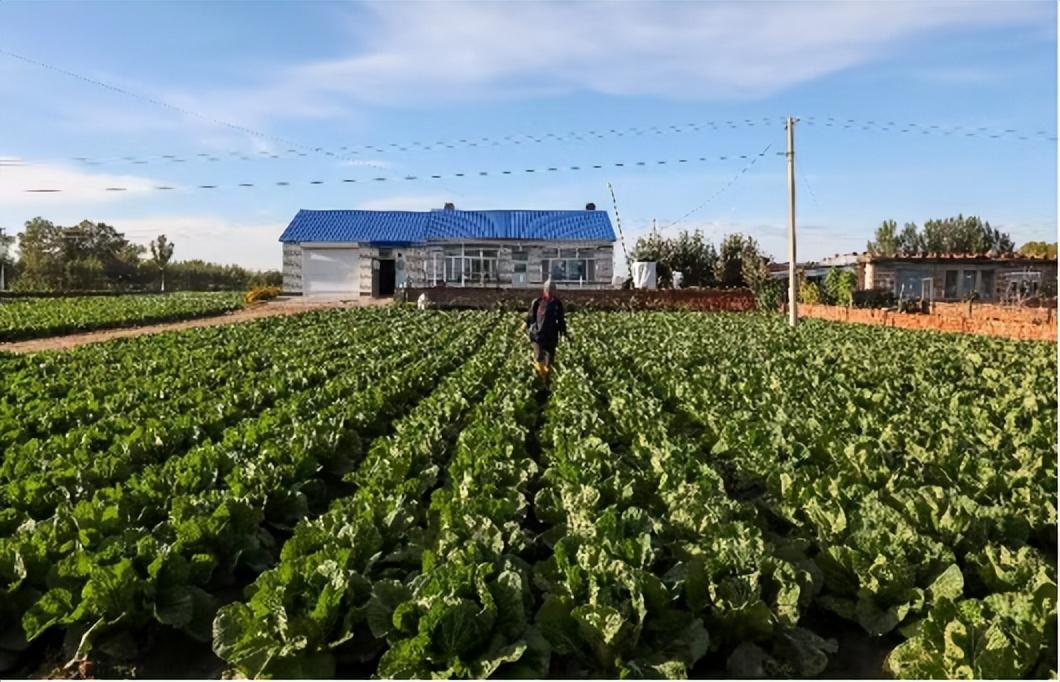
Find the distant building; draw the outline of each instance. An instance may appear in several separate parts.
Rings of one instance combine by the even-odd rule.
[[[999,256],[987,254],[925,254],[914,256],[885,256],[866,253],[858,257],[859,289],[888,289],[898,296],[945,301],[962,300],[974,291],[981,300],[999,302],[1038,294],[1055,295],[1057,287],[1057,258],[1031,257],[1010,254]]]
[[[856,275],[858,290],[874,289],[890,291],[898,297],[927,299],[935,301],[956,301],[965,299],[971,291],[975,291],[981,301],[1013,302],[1041,294],[1052,296],[1057,292],[1057,259],[1006,254],[1001,256],[986,254],[925,254],[913,256],[886,256],[867,253],[836,254],[817,261],[798,263],[799,274],[806,280],[823,282],[829,271],[835,269],[851,271]],[[775,263],[768,266],[773,279],[786,279],[788,275],[787,263]]]
[[[283,243],[283,289],[288,293],[389,296],[399,287],[467,286],[538,287],[550,276],[561,287],[607,287],[611,286],[614,233],[606,211],[597,211],[591,202],[584,210],[508,210],[474,211],[456,210],[453,206],[427,211],[300,210],[278,240]]]

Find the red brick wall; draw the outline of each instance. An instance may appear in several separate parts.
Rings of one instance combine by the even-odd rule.
[[[936,304],[933,312],[928,314],[900,313],[879,309],[861,309],[822,305],[800,304],[798,309],[801,316],[830,320],[904,328],[991,335],[1019,339],[1057,341],[1057,321],[1055,309],[1048,308],[1032,309],[1011,309],[993,305],[974,305],[969,317],[967,304],[956,303],[951,304]]]
[[[748,289],[623,290],[619,289],[560,289],[559,296],[566,305],[602,310],[634,309],[641,310],[678,310],[746,312],[755,309],[754,297]],[[529,289],[514,289],[459,287],[426,288],[411,288],[407,289],[407,300],[414,303],[421,293],[425,293],[433,304],[446,307],[493,307],[499,305],[515,309],[525,309],[539,292]]]

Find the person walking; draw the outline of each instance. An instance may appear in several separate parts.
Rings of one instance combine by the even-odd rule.
[[[539,375],[544,378],[549,374],[560,334],[568,336],[562,303],[556,294],[556,285],[549,279],[544,283],[542,296],[535,298],[531,304],[526,319],[529,339],[533,350],[535,368]]]

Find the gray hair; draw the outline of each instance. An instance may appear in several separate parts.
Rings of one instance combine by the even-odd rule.
[[[543,291],[553,296],[556,292],[556,286],[554,282],[550,277],[543,283]]]

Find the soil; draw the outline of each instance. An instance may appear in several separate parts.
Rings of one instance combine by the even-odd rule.
[[[182,321],[128,328],[110,329],[6,343],[0,343],[0,351],[19,353],[31,353],[44,351],[67,350],[78,346],[120,338],[125,338],[178,330],[216,326],[248,321],[270,316],[299,314],[315,310],[335,308],[350,308],[368,305],[382,305],[390,303],[390,299],[314,297],[310,298],[292,297],[281,297],[274,300],[250,305],[239,310],[219,315]]]

